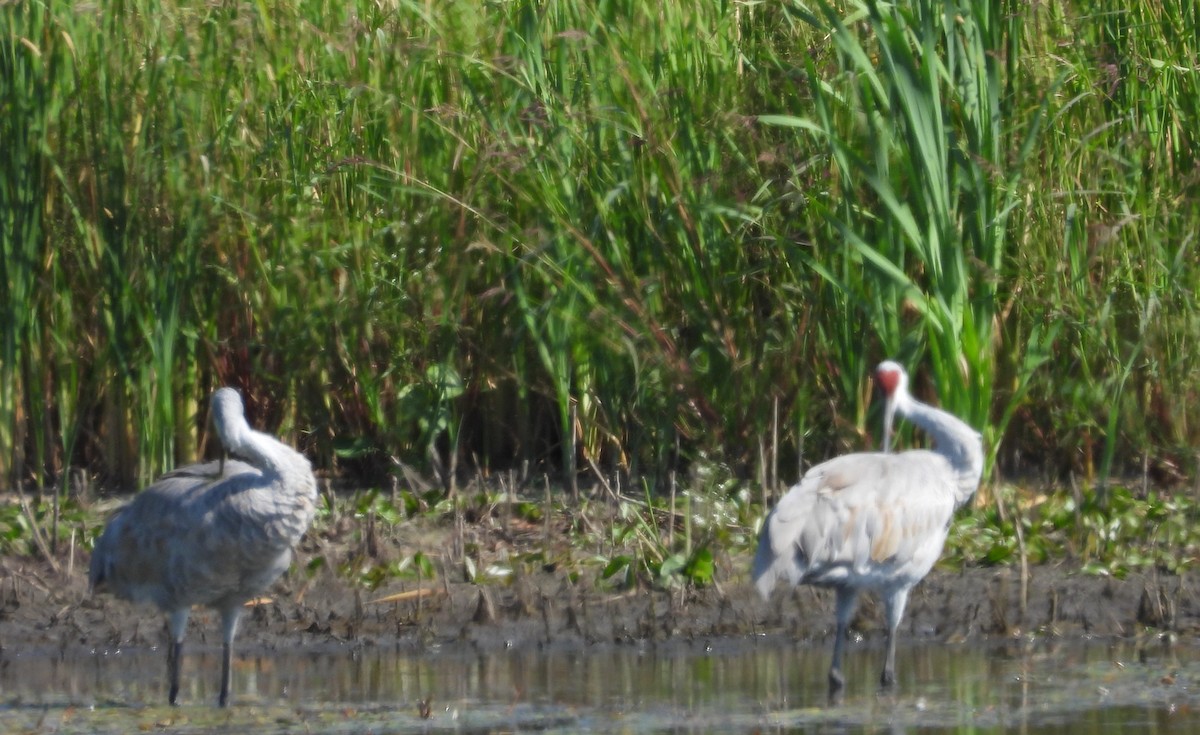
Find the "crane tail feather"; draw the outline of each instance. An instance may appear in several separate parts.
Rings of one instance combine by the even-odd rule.
[[[107,555],[102,545],[98,544],[94,550],[90,564],[88,578],[88,590],[90,595],[101,588],[106,579],[106,569],[108,565]]]
[[[764,600],[768,599],[780,575],[779,564],[781,560],[773,549],[770,534],[770,523],[765,524],[759,539],[759,543],[752,567],[752,576],[755,585],[760,595]]]
[[[126,519],[125,506],[113,514],[108,521],[104,530],[96,540],[94,544],[88,572],[88,589],[90,594],[103,590],[113,572],[114,556],[112,547]]]

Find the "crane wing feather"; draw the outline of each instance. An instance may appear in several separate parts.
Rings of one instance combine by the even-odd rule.
[[[780,577],[795,585],[803,582],[876,586],[883,574],[919,580],[939,557],[954,508],[954,479],[945,458],[932,452],[918,450],[899,454],[861,453],[841,456],[812,468],[780,501],[766,520],[754,566],[754,577],[761,593],[766,596]]]
[[[296,512],[277,493],[269,493],[271,479],[253,466],[237,460],[227,460],[222,475],[217,462],[185,466],[164,474],[115,514],[95,546],[89,578],[92,586],[110,584],[119,595],[169,608],[182,602],[195,603],[221,599],[249,587],[267,586],[291,561],[289,536]]]

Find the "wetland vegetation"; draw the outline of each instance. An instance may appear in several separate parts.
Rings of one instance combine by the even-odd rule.
[[[594,568],[610,586],[703,586],[722,580],[722,559],[749,549],[764,505],[811,463],[879,440],[868,372],[884,356],[909,365],[916,390],[983,429],[990,468],[975,508],[957,521],[945,565],[1069,562],[1093,572],[1186,571],[1195,560],[1200,399],[1200,267],[1197,151],[1200,17],[1184,0],[1110,5],[1096,2],[739,2],[302,0],[247,2],[17,0],[0,7],[0,465],[4,484],[19,490],[0,512],[2,552],[62,564],[97,533],[96,489],[127,491],[210,449],[202,409],[212,388],[229,383],[245,391],[251,421],[302,448],[325,477],[376,490],[330,495],[317,533],[347,541],[342,555],[312,553],[309,573],[325,564],[367,590],[389,579],[460,574],[480,579],[513,566],[471,551],[470,528],[571,537],[567,551],[535,548],[527,562]],[[462,529],[448,551],[376,552],[401,523],[422,516]]]

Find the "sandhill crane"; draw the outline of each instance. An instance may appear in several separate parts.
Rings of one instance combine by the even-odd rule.
[[[265,591],[290,565],[293,548],[313,520],[317,497],[316,482],[307,458],[269,435],[253,430],[246,421],[241,395],[232,388],[220,388],[211,398],[211,420],[225,451],[242,459],[191,465],[166,474],[143,490],[111,519],[95,545],[88,578],[93,591],[106,588],[118,597],[138,603],[155,603],[167,616],[170,641],[168,648],[169,703],[176,705],[183,640],[191,607],[198,604],[215,608],[222,618],[223,660],[219,704],[228,705],[233,643],[244,604]]]
[[[836,588],[836,634],[829,678],[829,694],[836,698],[845,683],[841,669],[844,640],[861,589],[876,590],[884,602],[888,632],[881,686],[894,685],[895,637],[911,589],[927,574],[940,556],[954,511],[968,501],[977,489],[984,468],[981,435],[957,417],[914,399],[908,392],[908,376],[899,364],[887,360],[879,365],[875,375],[886,396],[883,453],[857,453],[838,457],[811,468],[779,502],[764,522],[752,571],[759,593],[767,599],[779,578],[793,585],[806,584]],[[934,440],[934,449],[890,453],[892,422],[897,412],[922,429]]]

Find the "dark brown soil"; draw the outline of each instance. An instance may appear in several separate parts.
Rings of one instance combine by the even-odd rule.
[[[828,638],[832,623],[832,594],[805,586],[793,591],[778,590],[770,601],[761,601],[748,581],[749,558],[719,556],[715,583],[702,589],[615,589],[610,581],[568,575],[574,570],[537,568],[503,581],[475,584],[448,579],[394,581],[371,591],[349,583],[329,565],[310,577],[300,571],[311,551],[244,618],[238,640],[239,650],[342,646],[389,646],[416,653],[457,646],[491,649],[513,646],[712,645],[768,638],[817,642]],[[1134,574],[1123,580],[1087,575],[1066,564],[1031,569],[1023,607],[1021,574],[1011,568],[974,568],[961,572],[935,571],[914,590],[903,625],[904,634],[918,640],[975,640],[1019,636],[1136,636],[1149,629],[1191,632],[1200,629],[1200,606],[1195,575]],[[42,650],[50,654],[120,646],[156,646],[164,640],[163,616],[150,607],[136,607],[105,595],[88,596],[85,553],[72,562],[64,557],[56,570],[45,561],[23,558],[0,559],[0,656]],[[220,637],[215,613],[195,611],[188,638],[189,646],[217,646]],[[879,605],[865,595],[854,627],[870,638],[881,634]],[[427,548],[448,548],[426,535]],[[399,593],[409,596],[380,602]]]

